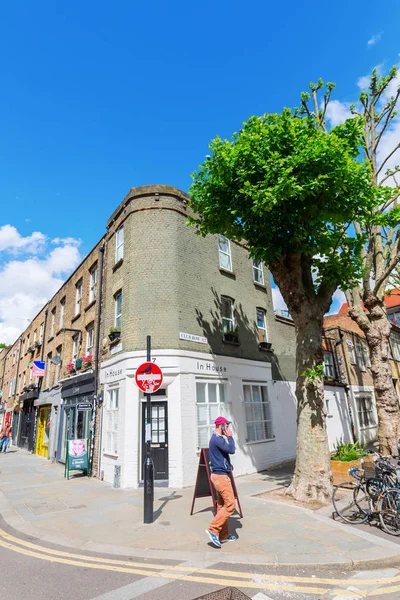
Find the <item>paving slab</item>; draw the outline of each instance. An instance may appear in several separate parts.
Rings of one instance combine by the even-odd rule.
[[[23,451],[18,451],[0,458],[0,511],[6,522],[16,529],[42,540],[66,546],[111,554],[144,556],[185,560],[220,560],[235,563],[252,561],[256,564],[291,565],[329,565],[350,568],[355,565],[383,565],[400,564],[400,546],[388,540],[334,521],[330,517],[331,508],[320,511],[312,511],[283,502],[255,497],[255,495],[288,484],[292,472],[289,468],[238,477],[236,483],[244,514],[243,520],[236,513],[230,520],[231,529],[239,538],[236,543],[226,544],[220,550],[210,547],[204,532],[212,516],[210,497],[196,500],[194,516],[189,515],[194,488],[176,489],[156,488],[154,506],[155,522],[150,525],[143,525],[143,489],[131,490],[115,489],[101,481],[85,477],[64,479],[62,466]]]

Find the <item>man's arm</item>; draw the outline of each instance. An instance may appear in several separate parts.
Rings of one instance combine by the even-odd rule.
[[[234,440],[232,436],[227,436],[223,438],[219,436],[213,436],[217,439],[214,440],[215,445],[221,450],[229,453],[230,454],[234,454],[235,452],[235,444]]]

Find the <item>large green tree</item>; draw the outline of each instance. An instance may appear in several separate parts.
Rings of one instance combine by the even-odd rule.
[[[191,208],[194,212],[191,221],[202,235],[220,233],[246,244],[251,256],[267,264],[293,318],[296,334],[297,449],[294,479],[289,492],[296,498],[303,501],[314,499],[329,501],[333,490],[326,427],[326,414],[324,401],[322,331],[323,316],[329,309],[333,295],[339,284],[345,287],[353,286],[360,276],[362,236],[347,236],[348,227],[356,220],[368,221],[377,201],[366,166],[357,160],[362,130],[360,119],[352,119],[328,132],[325,125],[325,112],[333,85],[328,83],[321,109],[317,96],[324,83],[320,80],[317,84],[310,84],[311,93],[302,95],[303,109],[309,100],[314,103],[316,111],[301,117],[296,110],[284,109],[282,113],[251,117],[231,139],[215,138],[210,145],[211,153],[193,175]]]
[[[352,107],[352,113],[361,119],[363,129],[362,144],[365,164],[369,167],[371,185],[378,191],[383,202],[375,208],[374,224],[360,219],[355,221],[355,230],[366,237],[362,250],[363,275],[356,286],[346,292],[350,315],[364,332],[369,347],[378,417],[378,438],[380,451],[384,454],[398,454],[399,426],[399,400],[394,386],[390,364],[389,341],[391,326],[387,317],[384,295],[393,274],[400,262],[399,200],[400,196],[400,140],[393,125],[400,96],[400,84],[397,70],[394,66],[387,75],[381,76],[375,68],[370,76],[368,88],[361,93],[358,105]]]

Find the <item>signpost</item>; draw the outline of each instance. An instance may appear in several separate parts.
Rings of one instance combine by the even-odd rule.
[[[144,465],[144,523],[148,524],[153,522],[154,484],[154,467],[151,455],[151,439],[152,435],[151,428],[151,394],[155,392],[161,387],[163,380],[162,371],[155,363],[151,362],[151,337],[147,335],[147,361],[139,366],[136,371],[135,380],[137,385],[146,395],[146,418],[145,433],[146,453]]]
[[[87,439],[81,439],[77,440],[66,440],[66,457],[64,478],[66,475],[68,480],[70,471],[78,470],[85,471],[88,476],[89,474],[89,445]]]

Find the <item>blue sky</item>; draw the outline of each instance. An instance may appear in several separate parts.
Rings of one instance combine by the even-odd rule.
[[[358,94],[357,81],[379,63],[387,67],[400,60],[400,2],[388,0],[379,7],[368,0],[361,5],[342,1],[315,6],[289,0],[285,3],[227,1],[194,3],[177,1],[144,3],[94,1],[62,3],[46,0],[37,3],[18,1],[2,5],[0,44],[2,59],[0,107],[1,122],[0,151],[2,174],[0,181],[1,215],[0,224],[15,227],[22,239],[40,231],[47,238],[35,255],[35,260],[47,260],[53,249],[69,247],[75,261],[77,243],[65,239],[81,240],[79,255],[85,254],[103,234],[106,220],[131,187],[151,183],[168,183],[188,191],[191,172],[203,161],[209,140],[217,134],[228,137],[249,115],[275,111],[298,104],[299,93],[319,77],[337,82],[335,97],[343,102],[355,100]],[[0,269],[7,262],[30,258],[29,243],[14,247],[1,246]],[[53,276],[63,278],[64,269]],[[0,320],[4,319],[0,302]]]

